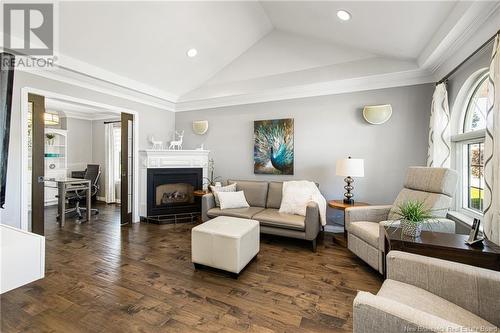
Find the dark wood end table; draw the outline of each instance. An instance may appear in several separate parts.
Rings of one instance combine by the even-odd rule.
[[[429,231],[422,231],[420,237],[414,238],[403,235],[400,228],[390,227],[385,229],[385,254],[392,250],[402,251],[466,264],[473,266],[485,268],[497,271],[500,271],[500,246],[497,245],[487,240],[483,240],[483,245],[469,246],[464,242],[468,239],[468,235],[444,233],[433,232]],[[385,256],[384,258],[384,272],[386,271]]]
[[[347,204],[342,200],[330,200],[332,201],[328,201],[328,206],[333,209],[340,210],[344,212],[344,238],[347,239],[347,232],[345,226],[345,209],[350,207],[354,207],[369,206],[370,204],[363,202],[354,201],[354,203],[352,204]]]
[[[207,191],[209,190],[196,190],[192,192],[195,197],[201,197],[211,192]]]

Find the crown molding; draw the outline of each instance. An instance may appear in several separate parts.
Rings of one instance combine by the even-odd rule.
[[[429,83],[434,81],[434,76],[426,70],[418,69],[399,72],[380,74],[368,76],[330,81],[269,90],[253,93],[197,100],[178,102],[176,105],[176,112],[183,112],[220,107],[276,101],[320,96],[356,92],[370,90],[389,88]]]
[[[175,110],[175,103],[152,95],[145,95],[140,91],[130,88],[123,88],[122,86],[97,78],[90,77],[86,75],[83,76],[74,71],[59,68],[56,70],[20,70],[37,76],[75,86],[127,100],[157,108],[163,110],[174,112]]]
[[[492,35],[478,37],[477,30],[483,31],[487,30],[498,31],[498,23],[493,18],[497,15],[500,8],[500,2],[478,1],[473,3],[459,2],[448,18],[443,24],[433,40],[431,40],[419,57],[418,60],[419,67],[427,70],[435,74],[436,81],[448,70],[443,67],[454,67],[469,55],[473,50],[464,52],[464,46],[470,44],[471,40],[479,40],[476,47],[480,45]],[[463,59],[458,60],[452,58],[458,58],[457,53],[463,53]],[[493,29],[488,29],[489,25]]]

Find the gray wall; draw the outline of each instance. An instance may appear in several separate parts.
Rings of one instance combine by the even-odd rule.
[[[321,191],[327,199],[338,199],[343,197],[343,178],[335,175],[335,160],[349,156],[365,159],[365,177],[355,179],[355,199],[366,201],[375,204],[392,203],[402,186],[407,167],[414,165],[425,165],[427,153],[427,142],[431,100],[433,91],[433,84],[420,85],[343,94],[202,110],[176,113],[176,129],[185,130],[184,149],[192,149],[204,142],[206,149],[210,150],[216,165],[216,174],[224,178],[269,180],[305,179],[319,182]],[[294,118],[295,134],[295,176],[275,176],[253,175],[253,121],[258,119]],[[393,107],[393,116],[387,123],[377,126],[368,124],[362,117],[363,105],[391,103]],[[203,136],[197,136],[192,131],[191,124],[193,120],[209,120],[209,131]]]
[[[1,222],[16,227],[20,227],[21,198],[20,193],[21,171],[21,135],[26,135],[21,130],[20,118],[21,88],[28,87],[55,92],[65,95],[124,108],[137,111],[139,115],[139,148],[142,149],[149,147],[148,136],[153,135],[160,140],[166,140],[171,137],[174,127],[175,118],[174,113],[159,109],[150,106],[102,93],[54,80],[49,79],[34,75],[27,72],[16,71],[14,79],[13,102],[10,137],[8,169],[7,174],[7,196],[5,208],[2,212]]]
[[[92,121],[88,120],[73,118],[66,118],[66,125],[68,138],[67,139],[67,159],[68,175],[71,175],[71,171],[80,170],[84,170],[87,164],[92,162],[92,153],[93,149],[92,140]]]

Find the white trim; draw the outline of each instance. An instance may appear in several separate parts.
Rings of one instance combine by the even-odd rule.
[[[187,100],[176,103],[175,111],[179,112],[237,105],[266,102],[282,100],[329,95],[362,91],[414,85],[435,82],[434,76],[426,70],[418,69],[391,73],[387,73],[362,77],[322,82],[304,85],[269,90],[252,93],[244,93],[240,95],[231,95],[204,99],[202,100]]]
[[[166,101],[175,101],[178,97],[163,90],[148,85],[143,83],[123,76],[74,58],[64,54],[60,54],[57,63],[58,68],[71,71],[87,77],[110,83],[119,87],[129,89],[146,95],[153,96]]]
[[[480,129],[482,130],[478,130],[465,133],[457,134],[452,136],[451,139],[452,142],[459,142],[483,138],[484,139],[486,134],[486,130],[484,129]]]
[[[483,214],[480,213],[467,207],[468,203],[467,202],[468,197],[464,196],[468,191],[468,181],[464,180],[468,179],[468,161],[464,158],[466,153],[467,145],[473,143],[484,143],[484,136],[461,141],[454,142],[455,157],[455,161],[456,169],[459,175],[458,186],[459,191],[455,197],[455,210],[462,214],[472,218],[482,218]]]
[[[484,142],[486,133],[485,129],[463,133],[465,119],[469,102],[478,84],[488,72],[488,68],[482,68],[471,74],[463,84],[458,93],[452,108],[452,133],[459,133],[452,136],[453,148],[455,152],[454,165],[459,174],[459,189],[458,193],[455,197],[455,210],[462,214],[471,218],[482,218],[482,214],[468,208],[465,195],[468,191],[466,179],[468,179],[468,161],[464,159],[465,154],[465,150],[470,143]]]
[[[21,204],[20,210],[21,222],[21,229],[28,231],[28,202],[27,198],[28,176],[28,147],[27,132],[28,94],[31,93],[41,95],[47,98],[56,98],[73,102],[97,107],[109,110],[114,113],[121,114],[122,112],[132,114],[134,118],[133,124],[134,146],[133,150],[134,154],[133,158],[134,162],[133,206],[132,208],[133,216],[133,223],[140,222],[139,215],[139,188],[138,184],[139,176],[139,148],[138,144],[139,122],[139,115],[137,111],[124,108],[83,99],[61,94],[55,92],[29,87],[23,87],[21,90],[21,162],[21,182],[20,186]]]
[[[48,70],[42,71],[26,71],[27,73],[53,80],[72,85],[124,99],[150,106],[160,109],[173,112],[175,111],[175,102],[163,98],[155,95],[149,95],[150,98],[134,96],[126,92],[127,90],[139,94],[145,94],[142,91],[134,89],[132,86],[125,88],[113,82],[94,77],[86,76],[97,83],[95,84],[84,82],[83,77],[77,79],[62,75],[70,70],[62,69],[56,72]],[[102,86],[103,83],[112,87],[108,88]],[[77,72],[73,72],[78,76],[83,76],[83,75]]]
[[[421,68],[425,68],[433,72],[441,75],[445,75],[442,71],[449,71],[450,59],[456,56],[457,50],[461,50],[465,44],[469,42],[476,32],[486,24],[495,25],[494,20],[488,22],[488,20],[500,6],[500,2],[477,1],[472,3],[462,2],[458,2],[452,12],[445,21],[432,40],[427,45],[418,58],[418,63]],[[459,58],[453,67],[461,61]],[[465,53],[465,57],[473,51]],[[482,40],[484,41],[488,39],[491,35]],[[499,29],[496,25],[495,29]]]

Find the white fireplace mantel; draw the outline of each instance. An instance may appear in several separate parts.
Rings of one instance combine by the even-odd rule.
[[[140,197],[139,210],[140,216],[147,216],[147,169],[152,168],[202,168],[203,172],[203,177],[207,177],[208,171],[208,160],[209,150],[142,150],[139,152],[140,158]]]

